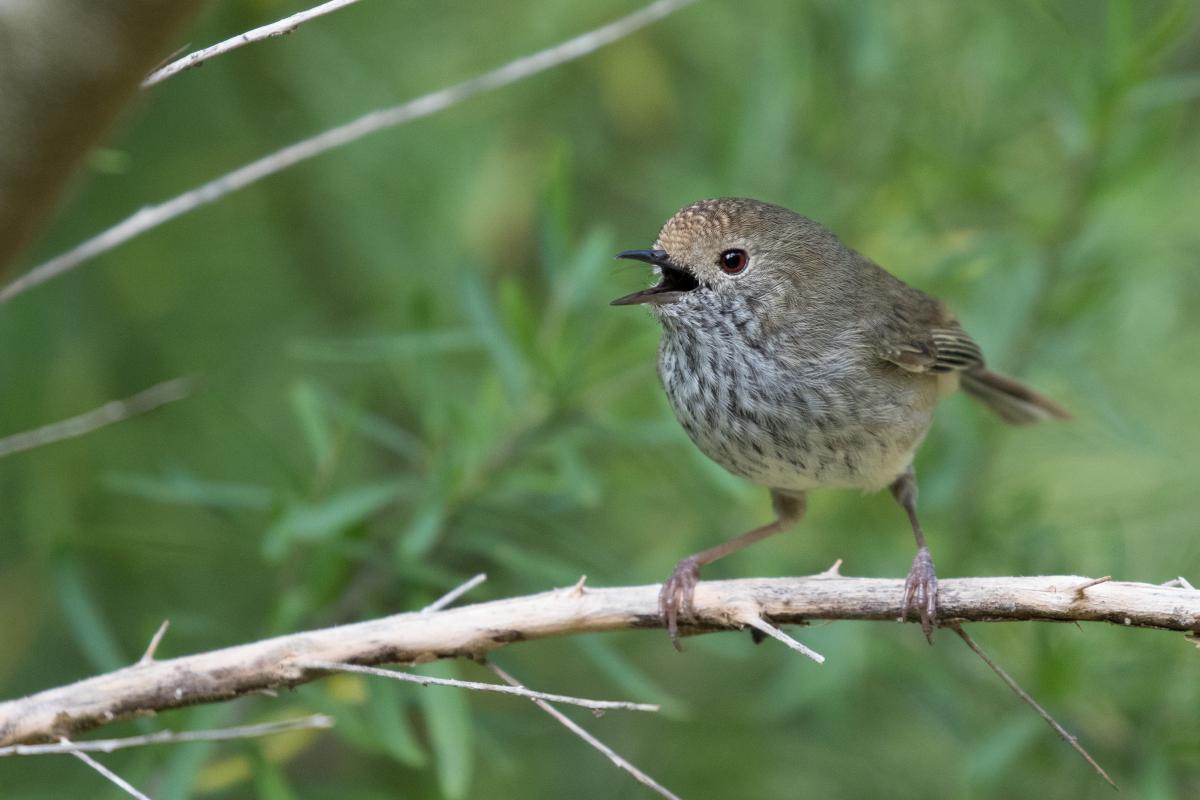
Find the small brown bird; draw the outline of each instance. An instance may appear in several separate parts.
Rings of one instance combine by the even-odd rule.
[[[916,513],[917,485],[912,460],[931,424],[937,400],[961,387],[1010,424],[1070,418],[1061,406],[1019,382],[986,369],[981,350],[942,302],[910,287],[846,245],[822,225],[782,207],[740,197],[699,201],[680,210],[664,225],[652,250],[626,250],[616,257],[651,263],[659,280],[653,286],[613,301],[614,305],[647,304],[665,331],[657,354],[659,374],[676,417],[698,448],[728,471],[770,489],[777,520],[680,561],[660,591],[660,609],[674,643],[678,646],[678,620],[694,617],[692,598],[701,567],[799,522],[805,511],[805,492],[818,487],[846,487],[874,491],[887,487],[906,512],[918,547],[904,586],[903,618],[915,607],[928,640],[937,621],[937,583],[933,562]]]

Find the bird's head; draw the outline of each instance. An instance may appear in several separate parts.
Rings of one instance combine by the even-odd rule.
[[[828,266],[848,252],[826,228],[783,207],[743,198],[719,198],[696,202],[681,209],[665,223],[652,249],[622,251],[616,258],[639,260],[654,266],[658,281],[653,286],[611,301],[613,305],[647,304],[660,319],[693,314],[716,307],[729,307],[733,300],[751,304],[763,313],[782,312],[812,294],[809,290],[829,281]]]

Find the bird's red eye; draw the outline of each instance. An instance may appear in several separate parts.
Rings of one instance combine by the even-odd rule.
[[[749,259],[747,254],[744,250],[738,249],[730,249],[721,253],[719,260],[719,265],[724,272],[728,274],[737,274],[741,272],[746,268]]]

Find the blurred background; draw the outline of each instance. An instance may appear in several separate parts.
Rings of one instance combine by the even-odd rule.
[[[1011,430],[962,397],[948,400],[918,461],[925,523],[941,576],[1071,573],[1151,582],[1200,577],[1198,426],[1200,277],[1200,11],[1194,2],[720,2],[705,0],[592,56],[314,160],[159,229],[7,305],[0,316],[1,436],[70,416],[179,374],[201,375],[203,387],[188,400],[88,436],[0,460],[0,697],[13,697],[133,662],[164,617],[172,623],[159,654],[176,655],[419,607],[478,571],[489,574],[475,601],[572,584],[621,585],[662,581],[679,558],[769,519],[766,494],[705,461],[673,419],[653,372],[658,327],[644,311],[606,305],[648,281],[643,267],[611,260],[617,250],[649,246],[662,222],[682,204],[713,195],[752,195],[808,214],[907,281],[947,299],[997,367],[1025,378],[1075,411],[1075,423]],[[1095,797],[1109,789],[950,634],[927,646],[915,626],[835,622],[798,632],[829,659],[820,667],[779,646],[732,634],[693,638],[682,656],[653,630],[531,643],[502,650],[495,660],[529,685],[547,691],[663,703],[663,714],[571,715],[681,797]],[[531,53],[639,7],[635,0],[453,2],[366,2],[174,78],[139,98],[14,275],[135,211],[300,138]],[[650,794],[527,702],[345,676],[269,697],[180,711],[106,729],[106,735],[210,727],[329,711],[336,729],[247,742],[125,751],[102,759],[153,798],[646,797]],[[1107,767],[1128,798],[1200,796],[1200,661],[1183,635],[1094,625],[973,625],[971,633]],[[803,526],[706,569],[705,578],[815,573],[843,557],[845,575],[902,577],[913,552],[906,521],[889,496],[816,492]],[[80,763],[31,757],[0,762],[5,798],[123,797]],[[306,7],[307,1],[215,1],[187,36],[194,49]],[[435,674],[490,680],[475,664],[433,665]]]

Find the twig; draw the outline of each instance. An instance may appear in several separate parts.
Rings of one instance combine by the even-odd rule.
[[[1167,587],[1175,587],[1184,588],[1190,590],[1195,590],[1195,588],[1187,579],[1182,576],[1179,576],[1160,585]]]
[[[272,689],[291,687],[323,677],[321,672],[299,667],[297,661],[320,661],[366,665],[421,663],[439,658],[476,657],[517,642],[603,631],[662,628],[658,607],[659,586],[591,587],[580,595],[560,588],[534,595],[466,605],[428,614],[415,612],[277,637],[213,651],[134,665],[0,704],[0,746],[74,734],[122,719],[205,702],[219,702]],[[1115,581],[1091,587],[1081,601],[1055,587],[1071,587],[1088,579],[1077,576],[949,578],[939,583],[940,613],[947,621],[1096,621],[1185,632],[1200,631],[1200,591]],[[750,605],[775,626],[825,620],[895,620],[901,611],[902,579],[815,577],[701,581],[694,596],[695,619],[686,630],[691,634],[744,628],[737,615]]]
[[[99,429],[151,411],[161,406],[186,398],[190,393],[193,383],[192,378],[178,378],[158,384],[122,400],[111,401],[100,407],[77,416],[35,429],[14,434],[0,439],[0,458],[63,440],[79,437]]]
[[[823,664],[825,660],[824,656],[791,637],[780,629],[770,624],[757,614],[748,610],[744,615],[740,616],[738,620],[754,629],[781,642],[790,648],[804,655],[819,664]]]
[[[67,752],[79,759],[128,794],[140,800],[151,800],[148,796],[141,792],[115,773],[85,753],[74,747],[72,741],[60,736],[60,742],[71,748]]]
[[[442,610],[453,603],[465,594],[486,580],[488,576],[484,573],[480,573],[459,586],[453,589],[442,596],[429,605],[422,609],[422,613],[430,613]]]
[[[1077,739],[1058,723],[1050,713],[1035,700],[1001,667],[983,651],[958,623],[948,624],[973,652],[981,658],[1021,700],[1034,709],[1061,738],[1065,741],[1114,789],[1119,788],[1103,768],[1099,765]]]
[[[141,83],[143,89],[148,88],[178,73],[198,66],[215,57],[255,42],[291,33],[301,25],[311,20],[353,4],[359,0],[330,0],[322,4],[277,21],[245,32],[224,41],[191,53],[156,70]]]
[[[156,651],[169,626],[169,620],[164,620],[153,636],[148,645],[146,650],[137,663],[142,665],[153,662]]]
[[[501,685],[427,676],[347,663],[312,660],[297,661],[300,668],[333,672],[351,672],[413,683],[424,686],[435,685],[512,695],[580,706],[595,711],[618,710],[629,710],[655,712],[659,710],[659,705],[617,701],[593,700],[569,696],[539,692],[523,688],[519,689]]]
[[[832,565],[823,572],[819,573],[817,577],[829,577],[836,578],[841,577],[840,569],[843,564],[843,559],[839,558],[838,557]]]
[[[1073,588],[1072,592],[1077,599],[1082,599],[1086,590],[1090,588],[1112,580],[1112,576],[1104,576],[1099,578],[1089,580],[1082,583]]]
[[[73,741],[62,744],[22,744],[0,747],[0,757],[70,753],[76,751],[109,753],[117,750],[150,745],[184,743],[202,741],[220,741],[260,737],[297,730],[331,728],[334,724],[333,718],[326,715],[319,714],[296,719],[219,729],[178,732],[167,730],[145,735],[122,738],[84,741]]]
[[[164,202],[143,208],[124,220],[70,250],[39,265],[0,290],[1,304],[118,246],[164,223],[202,207],[292,166],[375,133],[442,111],[475,95],[503,87],[551,68],[585,56],[642,28],[690,4],[695,0],[657,0],[643,8],[606,25],[462,82],[390,108],[378,110],[267,155]]]
[[[533,698],[535,704],[594,748],[601,752],[617,767],[630,773],[635,779],[661,796],[673,800],[681,799],[664,787],[634,765],[622,757],[594,736],[543,699]],[[500,667],[488,660],[482,662],[500,678],[514,688],[523,688],[522,684]]]

